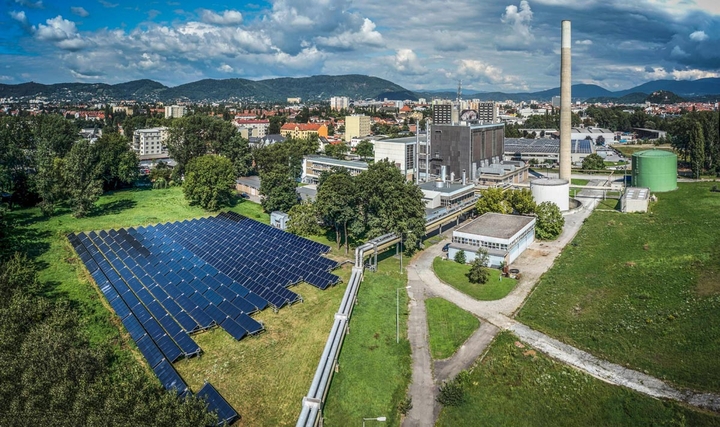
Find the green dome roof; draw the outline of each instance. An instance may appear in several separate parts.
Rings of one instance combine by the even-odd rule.
[[[633,154],[633,156],[642,157],[677,157],[675,154],[669,151],[657,149],[649,149],[651,150],[640,151]]]

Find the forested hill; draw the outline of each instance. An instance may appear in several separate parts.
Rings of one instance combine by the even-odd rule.
[[[381,95],[410,92],[398,85],[383,79],[362,75],[343,75],[341,76],[316,76],[301,78],[279,78],[255,81],[246,79],[202,80],[174,87],[168,87],[151,80],[141,80],[113,85],[98,83],[66,83],[47,85],[32,82],[15,85],[0,84],[0,98],[32,98],[42,96],[51,100],[84,101],[93,100],[127,100],[172,102],[178,100],[185,100],[194,102],[251,99],[258,101],[284,101],[289,97],[299,97],[304,101],[325,100],[333,96],[345,96],[355,99],[375,98]]]

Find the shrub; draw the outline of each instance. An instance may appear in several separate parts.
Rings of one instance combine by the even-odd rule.
[[[435,399],[444,406],[461,406],[465,401],[465,395],[464,384],[456,378],[456,379],[444,382],[440,387],[438,397]]]
[[[413,407],[412,402],[412,398],[408,395],[405,399],[399,402],[397,408],[400,413],[404,415],[408,415],[407,414],[412,408]]]
[[[466,262],[466,255],[464,251],[465,250],[461,250],[457,252],[454,257],[455,262],[459,263],[460,264],[465,264]]]

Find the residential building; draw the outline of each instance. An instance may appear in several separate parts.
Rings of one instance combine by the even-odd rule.
[[[303,157],[303,169],[301,179],[302,183],[313,184],[318,184],[321,172],[329,171],[333,168],[343,168],[348,170],[351,176],[355,176],[368,169],[368,165],[366,162],[356,161],[340,160],[324,156],[311,155]]]
[[[481,123],[497,123],[497,110],[496,106],[494,102],[480,102],[472,104],[477,114],[477,120]]]
[[[344,109],[348,109],[350,100],[348,97],[331,97],[330,100],[330,106],[331,110],[335,110],[338,111]]]
[[[345,125],[344,142],[350,142],[354,138],[362,138],[371,135],[371,119],[369,116],[361,115],[351,115],[345,117]]]
[[[242,134],[244,138],[256,137],[261,138],[265,137],[267,135],[267,131],[269,127],[270,121],[266,119],[238,119],[233,122],[236,127],[237,127],[238,131]]]
[[[300,97],[288,97],[287,99],[287,103],[290,104],[300,104],[302,101]]]
[[[283,137],[287,138],[304,139],[322,137],[328,137],[328,130],[326,124],[306,123],[287,123],[282,126],[280,132]]]
[[[451,125],[457,122],[459,118],[457,110],[452,103],[440,103],[433,106],[433,110],[432,121],[433,125]]]
[[[166,140],[168,135],[168,127],[155,127],[157,128],[139,129],[134,131],[132,143],[133,150],[139,155],[162,154],[167,154],[168,152],[166,144]]]
[[[448,252],[448,258],[452,260],[459,251],[465,251],[467,263],[475,260],[480,249],[487,251],[489,258],[489,266],[496,267],[503,265],[509,265],[517,259],[535,240],[535,217],[530,216],[510,215],[495,213],[486,213],[471,222],[454,231],[452,240]]]
[[[186,110],[185,106],[175,105],[171,105],[173,106],[165,106],[165,118],[179,118],[184,116],[186,112]]]
[[[133,115],[133,107],[129,106],[113,106],[112,109],[113,113],[124,113],[129,116]]]

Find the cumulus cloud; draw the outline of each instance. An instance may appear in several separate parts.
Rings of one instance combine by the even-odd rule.
[[[699,42],[707,40],[709,38],[707,34],[703,31],[696,31],[692,33],[689,36],[691,40]]]
[[[216,69],[219,71],[225,73],[232,73],[234,70],[232,66],[223,63],[223,64]]]
[[[19,5],[31,8],[40,9],[44,7],[42,0],[35,1],[35,2],[28,0],[15,0],[15,3],[19,4]]]
[[[24,26],[27,27],[29,24],[28,19],[24,11],[10,11],[9,14],[12,19],[20,23]]]
[[[457,75],[471,81],[478,80],[485,83],[489,83],[495,85],[524,87],[527,85],[517,77],[506,73],[501,69],[495,66],[487,64],[478,60],[460,60],[458,63]]]
[[[380,47],[384,45],[383,37],[379,32],[375,30],[376,26],[370,19],[365,18],[362,25],[359,30],[349,29],[339,34],[330,36],[321,36],[314,38],[314,42],[319,46],[326,47],[335,48],[343,50],[351,50],[361,46],[373,46]]]
[[[578,45],[584,46],[588,46],[593,44],[592,40],[586,39],[584,40],[579,40],[575,41],[575,44]]]
[[[409,75],[418,75],[426,73],[427,69],[422,65],[415,52],[410,49],[403,48],[397,50],[394,59],[394,66],[395,70],[402,74]]]
[[[235,10],[226,10],[221,13],[217,13],[210,10],[202,9],[200,15],[202,21],[208,24],[219,25],[240,25],[243,21],[243,17],[241,13]]]
[[[529,4],[526,0],[522,0],[519,7],[514,5],[507,6],[504,13],[501,18],[501,22],[510,26],[510,34],[500,38],[497,40],[498,48],[505,50],[523,50],[527,48],[532,44],[534,37],[531,31],[531,23],[533,19],[533,13]]]
[[[89,12],[85,9],[82,7],[71,7],[71,12],[76,15],[81,17],[85,17],[89,16]]]

